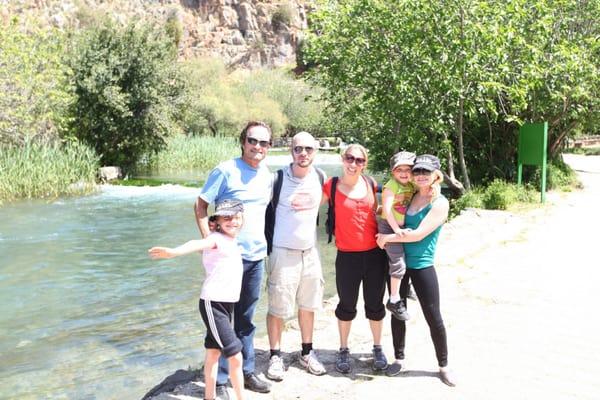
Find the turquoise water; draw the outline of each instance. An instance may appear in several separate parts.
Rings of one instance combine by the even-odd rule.
[[[151,261],[145,252],[153,245],[175,245],[199,236],[191,208],[199,190],[167,185],[159,187],[105,187],[98,193],[90,196],[52,201],[24,201],[0,207],[0,388],[0,398],[41,399],[74,399],[139,398],[177,369],[200,366],[203,355],[202,348],[204,329],[197,310],[198,296],[202,279],[202,270],[199,257],[192,255],[171,260]],[[325,234],[321,231],[320,238],[326,277],[326,296],[332,296],[335,291],[332,275],[334,250],[332,245],[325,245]],[[264,293],[256,315],[257,335],[265,335],[265,297]],[[319,161],[329,174],[338,173],[339,167],[325,158]],[[287,162],[287,157],[275,156],[270,162],[273,169]]]

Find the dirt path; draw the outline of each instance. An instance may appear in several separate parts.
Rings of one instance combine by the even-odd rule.
[[[361,311],[352,329],[349,343],[354,361],[354,372],[347,377],[337,373],[333,365],[338,344],[337,328],[333,314],[334,301],[318,316],[314,344],[328,371],[327,375],[316,377],[306,374],[297,362],[299,335],[292,322],[284,334],[283,345],[289,370],[283,382],[274,384],[271,394],[263,395],[247,392],[247,399],[382,399],[393,398],[416,399],[600,399],[600,322],[596,308],[599,303],[600,263],[595,252],[600,249],[598,229],[600,225],[600,157],[565,156],[566,160],[579,172],[585,190],[564,194],[549,193],[546,205],[520,214],[479,210],[466,212],[444,227],[436,265],[441,286],[442,311],[448,333],[450,364],[459,379],[456,388],[447,387],[439,380],[433,348],[427,327],[417,303],[408,302],[412,317],[408,324],[406,373],[392,378],[372,373],[370,366],[371,337]],[[201,383],[190,383],[174,391],[180,395],[162,394],[154,399],[201,398]],[[256,342],[259,350],[258,371],[266,371],[268,343],[265,337]],[[388,316],[385,323],[384,344],[386,354],[391,358],[392,350]]]

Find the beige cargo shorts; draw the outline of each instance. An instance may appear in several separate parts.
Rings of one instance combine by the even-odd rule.
[[[313,311],[320,310],[322,306],[324,282],[319,254],[316,247],[306,250],[296,250],[278,247],[274,247],[268,258],[267,273],[268,313],[279,318],[289,318],[295,314],[295,306],[302,310]]]

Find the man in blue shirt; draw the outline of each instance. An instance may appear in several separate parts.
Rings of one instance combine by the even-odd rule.
[[[244,270],[240,299],[234,310],[234,329],[243,346],[242,352],[243,358],[244,385],[246,389],[263,393],[270,392],[270,385],[255,375],[255,356],[253,340],[256,327],[252,322],[259,296],[267,248],[264,232],[265,210],[271,197],[272,185],[272,175],[263,161],[271,144],[271,130],[265,123],[252,121],[241,131],[240,140],[242,153],[241,157],[226,161],[220,164],[211,171],[195,205],[196,220],[203,238],[210,233],[207,208],[209,204],[219,202],[225,199],[234,199],[242,201],[244,206],[243,226],[237,238],[242,250],[242,259]],[[217,378],[217,395],[222,399],[227,399],[228,395],[225,387],[228,377],[227,361],[221,356]]]

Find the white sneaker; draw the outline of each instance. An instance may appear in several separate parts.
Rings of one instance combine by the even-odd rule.
[[[307,369],[308,372],[315,375],[322,375],[326,373],[326,370],[322,364],[318,359],[315,352],[311,350],[308,355],[300,356],[299,361],[302,366]]]
[[[266,375],[266,377],[274,381],[282,381],[284,376],[285,371],[285,367],[283,361],[281,357],[276,355],[272,355],[269,360],[269,366]]]

